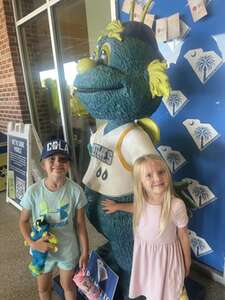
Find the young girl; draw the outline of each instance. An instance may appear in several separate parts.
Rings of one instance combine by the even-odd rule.
[[[53,268],[57,266],[60,272],[60,280],[66,300],[77,300],[72,283],[72,278],[75,266],[79,263],[79,267],[85,269],[87,264],[88,256],[88,240],[84,214],[84,207],[86,203],[86,199],[80,186],[66,177],[70,167],[70,155],[67,143],[63,140],[58,139],[50,141],[44,145],[41,158],[42,168],[47,172],[47,177],[29,187],[24,196],[21,202],[22,210],[19,223],[21,232],[25,240],[31,248],[43,252],[48,252],[47,258],[45,262],[43,273],[37,276],[37,283],[39,295],[41,300],[51,300],[51,285]],[[52,250],[52,246],[47,240],[42,238],[34,242],[30,236],[31,229],[29,221],[32,216],[33,223],[41,217],[45,217],[50,226],[50,231],[55,234],[58,240],[58,250],[55,254]],[[80,256],[80,251],[79,244],[81,245],[82,251]]]
[[[184,284],[184,278],[188,275],[191,262],[189,241],[187,227],[188,219],[185,206],[182,200],[175,197],[172,186],[172,179],[168,168],[165,162],[157,155],[146,155],[136,160],[133,171],[134,179],[134,205],[133,210],[134,242],[133,261],[129,293],[129,298],[134,298],[141,295],[145,296],[147,300],[178,300],[181,296]]]
[[[181,296],[184,284],[184,279],[189,273],[191,261],[189,241],[187,227],[188,219],[185,206],[182,200],[175,197],[173,190],[171,176],[168,168],[165,162],[158,155],[145,155],[136,160],[133,170],[134,182],[134,204],[126,203],[117,203],[111,200],[102,201],[103,210],[107,213],[113,213],[119,210],[129,212],[133,212],[134,238],[134,246],[132,270],[130,283],[129,298],[135,298],[142,295],[148,300],[178,300]]]

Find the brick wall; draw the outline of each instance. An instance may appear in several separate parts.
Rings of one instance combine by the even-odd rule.
[[[25,90],[21,66],[18,49],[17,42],[13,12],[11,0],[0,0],[0,132],[6,132],[7,128],[7,123],[10,121],[14,121],[26,123],[30,123],[30,119]]]

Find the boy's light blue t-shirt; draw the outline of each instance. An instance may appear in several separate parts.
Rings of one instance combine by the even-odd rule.
[[[75,214],[76,210],[85,206],[87,202],[86,198],[82,189],[78,184],[67,178],[65,183],[57,192],[52,192],[48,190],[44,183],[44,179],[30,186],[25,193],[21,202],[22,207],[31,211],[33,223],[42,216],[45,216],[50,225],[50,232],[55,234],[58,239],[58,251],[55,253],[49,252],[48,257],[68,262],[78,262],[80,251],[78,244],[77,235],[74,228]]]

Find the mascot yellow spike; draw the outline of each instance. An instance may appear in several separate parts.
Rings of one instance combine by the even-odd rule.
[[[123,32],[124,28],[125,27],[123,27],[121,22],[117,20],[115,20],[113,21],[107,25],[106,29],[108,33],[108,37],[111,38],[115,38],[120,41],[122,41],[121,34]]]
[[[152,95],[153,99],[156,96],[162,96],[166,98],[168,98],[170,94],[171,89],[170,88],[169,79],[166,73],[166,71],[167,67],[166,62],[162,62],[159,60],[154,60],[148,65],[149,79],[150,88]]]

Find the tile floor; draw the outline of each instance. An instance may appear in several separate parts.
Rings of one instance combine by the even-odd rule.
[[[0,266],[0,300],[34,300],[38,299],[35,286],[35,282],[27,268],[30,258],[28,254],[28,249],[24,246],[23,241],[19,232],[18,226],[19,212],[17,208],[5,201],[5,193],[0,191],[0,259],[1,257]],[[192,271],[192,277],[206,287],[206,296],[205,300],[225,300],[225,287],[205,277],[196,271]],[[90,248],[94,249],[101,244],[104,243],[104,238],[96,232],[92,226],[88,224],[88,228],[90,240]],[[57,300],[58,299],[57,295],[53,295],[53,300]]]

